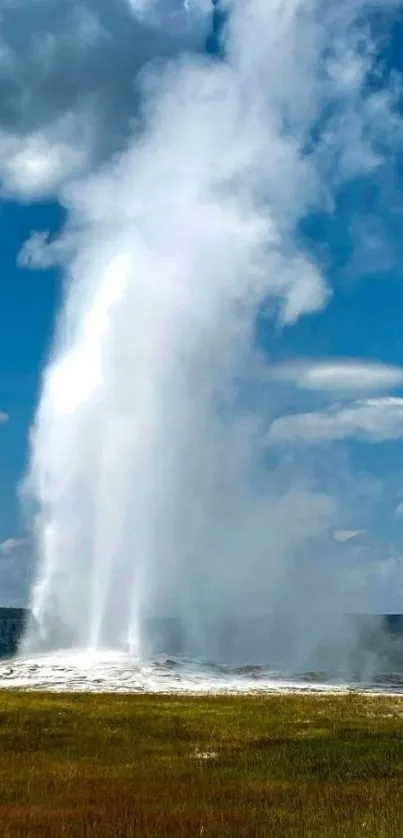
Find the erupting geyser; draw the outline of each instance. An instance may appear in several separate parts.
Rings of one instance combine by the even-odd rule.
[[[315,639],[349,606],[343,582],[324,558],[325,534],[335,515],[334,502],[300,469],[289,483],[277,454],[265,455],[267,428],[277,412],[265,382],[263,395],[257,396],[261,360],[255,347],[256,317],[265,302],[268,320],[284,327],[325,305],[329,292],[318,267],[301,244],[300,223],[308,212],[330,202],[330,191],[339,177],[355,176],[363,163],[357,158],[339,174],[350,140],[344,128],[349,115],[361,131],[368,116],[360,106],[366,79],[356,21],[364,3],[329,4],[280,0],[234,0],[226,5],[219,33],[221,50],[197,51],[188,31],[192,26],[205,31],[209,3],[172,3],[172,19],[160,3],[161,27],[179,27],[177,55],[142,67],[135,97],[140,113],[124,151],[61,189],[58,197],[68,212],[66,228],[54,248],[67,272],[65,298],[32,435],[32,458],[27,487],[37,506],[37,577],[31,600],[36,623],[24,641],[28,648],[130,648],[140,655],[148,653],[147,619],[160,616],[178,618],[184,627],[186,652],[199,656],[267,657],[280,652],[288,630],[293,634],[286,651],[291,663],[305,658]],[[159,12],[154,2],[132,5],[143,27],[158,26]],[[234,621],[250,627],[235,646]],[[271,614],[271,628],[255,628]],[[281,631],[272,629],[286,615]],[[349,77],[346,62],[356,69]]]

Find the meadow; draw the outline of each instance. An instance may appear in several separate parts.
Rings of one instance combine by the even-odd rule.
[[[350,694],[334,696],[309,694],[205,697],[138,695],[45,694],[2,691],[0,697],[0,836],[117,836],[178,836],[211,838],[215,836],[314,836],[318,838],[369,836],[393,838],[402,836],[403,784],[403,698]]]

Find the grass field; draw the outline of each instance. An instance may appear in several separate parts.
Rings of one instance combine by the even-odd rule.
[[[298,695],[243,697],[175,697],[144,695],[42,695],[0,691],[0,836],[168,836],[314,836],[320,838],[355,836],[403,836],[403,699],[379,697]]]

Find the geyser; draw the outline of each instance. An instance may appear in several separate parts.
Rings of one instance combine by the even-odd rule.
[[[48,251],[62,262],[66,277],[65,297],[32,434],[32,460],[26,488],[38,507],[36,523],[38,570],[31,601],[35,622],[25,640],[26,648],[128,648],[140,655],[148,654],[148,621],[165,616],[182,622],[186,653],[206,657],[286,660],[290,666],[306,662],[319,637],[325,642],[338,632],[343,612],[351,609],[349,583],[326,555],[328,530],[338,522],[334,497],[319,490],[309,469],[297,466],[288,480],[290,463],[266,452],[267,429],[277,410],[268,381],[257,394],[261,362],[255,343],[257,314],[266,307],[266,323],[288,328],[300,317],[323,308],[330,294],[319,267],[303,246],[299,225],[309,212],[331,206],[332,190],[370,167],[369,154],[353,154],[351,119],[362,150],[376,135],[366,78],[372,53],[369,42],[364,50],[357,20],[366,3],[329,4],[280,0],[225,3],[225,15],[206,52],[179,49],[176,56],[146,64],[136,78],[135,101],[141,103],[124,150],[61,187],[57,197],[67,211],[66,230]],[[204,27],[208,4],[188,2],[188,10],[171,5],[192,26]],[[156,3],[132,4],[140,25],[159,27]],[[162,16],[164,26],[176,26],[176,14]],[[234,624],[250,627],[236,635]]]

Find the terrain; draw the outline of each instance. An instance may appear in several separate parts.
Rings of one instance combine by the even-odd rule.
[[[217,696],[46,694],[4,690],[0,692],[0,819],[2,836],[187,836],[313,836],[320,838],[332,836],[400,836],[403,795],[403,698],[396,696],[369,696],[352,691],[343,695],[297,694]]]

